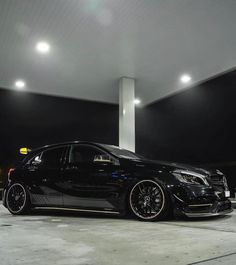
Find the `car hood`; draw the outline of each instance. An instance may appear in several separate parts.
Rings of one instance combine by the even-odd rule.
[[[222,174],[219,170],[210,168],[192,165],[179,163],[163,161],[153,160],[139,159],[141,160],[136,160],[132,161],[135,162],[137,166],[143,164],[141,165],[149,167],[148,166],[152,167],[161,168],[171,171],[176,170],[181,170],[192,171],[199,174],[211,176],[211,175]]]

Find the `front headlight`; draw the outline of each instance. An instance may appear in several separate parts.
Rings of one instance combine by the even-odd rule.
[[[190,171],[184,170],[175,170],[173,173],[178,180],[184,183],[190,184],[201,185],[209,186],[209,184],[206,176]]]

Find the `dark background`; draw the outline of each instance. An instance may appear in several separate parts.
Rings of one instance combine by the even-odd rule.
[[[137,109],[136,113],[137,123],[136,131],[137,137],[137,151],[143,152],[157,158],[161,158],[169,160],[175,160],[189,162],[212,163],[230,161],[236,159],[236,142],[235,138],[236,134],[235,120],[236,116],[236,71],[234,71],[208,81],[198,86],[191,88],[180,93],[155,103],[143,109]]]
[[[57,97],[41,95],[24,92],[0,89],[0,167],[2,176],[0,180],[6,177],[6,173],[8,168],[12,167],[17,160],[21,159],[19,152],[20,147],[36,148],[48,144],[76,140],[88,140],[92,141],[118,145],[118,124],[119,114],[117,105],[107,104]]]
[[[236,71],[232,71],[221,76],[145,107],[136,108],[136,151],[150,158],[195,164],[201,164],[220,168],[226,172],[232,191],[236,184],[236,162],[236,142],[235,138],[236,132],[235,122],[236,112],[235,102],[236,98]],[[43,95],[0,89],[0,167],[2,171],[1,175],[5,175],[6,169],[10,167],[19,156],[18,149],[23,146],[32,148],[51,143],[74,140],[87,140],[118,145],[118,106],[116,105]]]

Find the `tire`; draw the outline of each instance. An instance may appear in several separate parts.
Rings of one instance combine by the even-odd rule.
[[[26,189],[23,184],[17,183],[13,183],[8,189],[6,196],[6,205],[10,213],[14,215],[20,215],[28,213],[30,209],[30,200],[29,195]]]
[[[167,216],[170,211],[170,202],[169,197],[166,191],[161,184],[156,181],[147,179],[148,180],[143,180],[136,183],[131,190],[129,196],[129,207],[131,211],[139,220],[146,221],[155,221],[160,220]]]

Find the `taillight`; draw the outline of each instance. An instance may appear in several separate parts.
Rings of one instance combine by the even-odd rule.
[[[11,174],[15,169],[16,168],[10,168],[8,172],[8,180],[10,178]]]

